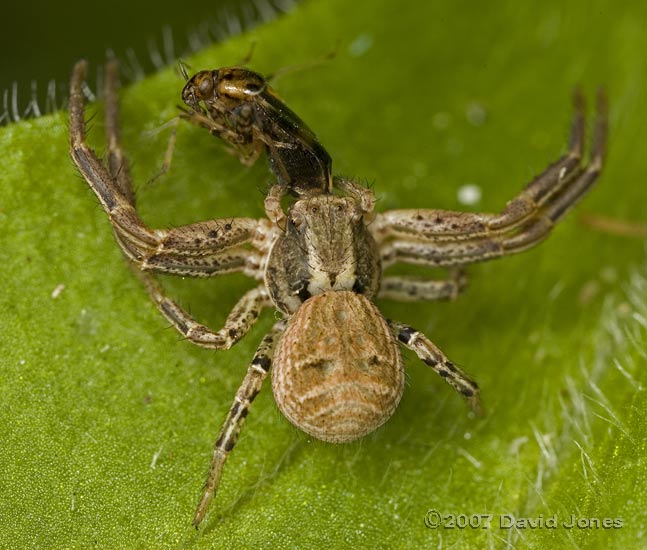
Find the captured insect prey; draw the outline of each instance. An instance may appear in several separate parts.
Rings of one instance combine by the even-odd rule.
[[[271,169],[280,184],[284,185],[292,194],[303,196],[313,193],[330,192],[332,188],[331,158],[317,139],[313,131],[281,100],[262,75],[247,69],[238,67],[229,67],[212,70],[202,71],[189,78],[182,92],[182,99],[190,109],[183,112],[182,117],[205,128],[233,146],[235,153],[243,164],[252,165],[264,149]]]
[[[69,108],[71,157],[108,216],[117,244],[159,311],[185,339],[206,349],[227,350],[245,336],[266,307],[280,311],[281,319],[262,337],[215,442],[208,475],[192,522],[198,527],[218,489],[226,460],[233,449],[253,403],[269,373],[277,406],[289,421],[310,436],[333,444],[354,441],[372,432],[393,416],[405,388],[401,346],[410,350],[465,400],[475,413],[480,411],[480,391],[476,382],[420,331],[399,321],[384,318],[374,300],[427,301],[455,298],[466,286],[462,266],[521,252],[545,240],[554,226],[593,185],[601,171],[606,150],[607,110],[605,95],[600,92],[589,161],[583,163],[586,127],[582,94],[575,92],[575,111],[568,151],[509,201],[500,213],[469,213],[419,207],[374,213],[374,192],[349,179],[337,178],[331,189],[330,160],[312,134],[271,92],[262,77],[240,68],[199,73],[188,82],[184,98],[195,111],[186,117],[199,122],[252,158],[262,143],[273,160],[278,182],[270,191],[268,199],[282,196],[287,186],[297,195],[280,215],[280,200],[266,200],[267,219],[239,218],[214,219],[172,228],[150,229],[138,215],[127,160],[118,136],[117,63],[109,59],[105,69],[105,121],[107,149],[105,162],[87,145],[83,89],[88,63],[80,60],[72,73]],[[163,290],[154,273],[206,278],[234,272],[244,273],[258,283],[235,304],[223,327],[215,331],[198,322]],[[384,270],[397,263],[427,267],[452,267],[445,279],[384,274]]]

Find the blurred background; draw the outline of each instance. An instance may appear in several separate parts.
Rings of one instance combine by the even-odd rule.
[[[127,79],[134,79],[210,43],[241,32],[291,9],[298,0],[220,0],[192,5],[163,0],[144,0],[137,2],[125,0],[112,0],[99,9],[81,0],[68,0],[64,2],[10,2],[3,5],[0,40],[0,125],[22,118],[56,110],[64,102],[69,74],[73,63],[81,56],[87,57],[95,66],[103,61],[107,49],[112,49],[124,63],[123,75]]]

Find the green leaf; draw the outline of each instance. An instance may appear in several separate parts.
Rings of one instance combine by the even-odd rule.
[[[612,106],[609,161],[596,188],[542,246],[521,255],[472,267],[470,289],[453,303],[378,304],[386,316],[415,325],[479,381],[487,411],[485,418],[471,419],[464,402],[410,353],[404,353],[409,381],[401,405],[386,426],[355,444],[333,446],[310,440],[280,416],[268,388],[256,399],[203,531],[189,527],[216,434],[258,342],[274,321],[271,312],[232,351],[215,353],[192,346],[167,327],[121,259],[104,213],[69,161],[65,112],[0,129],[0,258],[4,291],[0,296],[0,411],[0,547],[62,548],[253,548],[389,547],[634,548],[647,527],[646,392],[647,289],[643,242],[596,232],[577,221],[583,211],[639,221],[647,203],[642,137],[646,118],[644,11],[623,11],[609,1],[531,4],[507,2],[349,2],[312,1],[250,35],[216,46],[188,60],[195,69],[233,64],[245,55],[253,38],[258,42],[251,66],[265,73],[315,58],[339,44],[338,56],[330,63],[283,77],[276,85],[283,98],[316,132],[333,157],[336,171],[374,182],[380,209],[421,207],[497,211],[565,148],[571,114],[570,91],[580,83],[590,99],[597,85],[606,86]],[[215,217],[262,214],[262,192],[271,177],[263,163],[245,169],[202,129],[181,125],[171,173],[147,185],[160,167],[170,130],[160,127],[175,115],[182,81],[171,68],[123,91],[123,140],[132,161],[142,218],[156,228]],[[241,293],[253,284],[241,275],[205,281],[163,279],[164,286],[202,321],[218,328]],[[489,528],[427,528],[423,520],[429,509],[453,515],[493,514]],[[501,515],[545,519],[558,514],[557,528],[500,528]],[[618,518],[623,527],[564,527],[569,518]],[[478,184],[484,196],[469,208],[457,200],[460,186]],[[91,142],[102,151],[101,106],[89,106],[95,116]]]

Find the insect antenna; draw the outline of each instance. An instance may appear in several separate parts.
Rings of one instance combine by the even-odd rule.
[[[327,63],[336,57],[339,47],[339,39],[333,48],[324,54],[318,57],[302,63],[283,67],[272,73],[266,76],[267,81],[272,83],[272,84],[282,77],[288,74],[315,67]]]
[[[178,62],[178,66],[180,73],[186,82],[187,81],[189,80],[189,76],[186,68],[190,68],[190,66],[186,64],[183,60],[179,59]]]

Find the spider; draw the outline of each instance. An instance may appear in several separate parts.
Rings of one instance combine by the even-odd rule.
[[[479,389],[476,383],[421,332],[401,322],[385,319],[372,301],[377,298],[411,301],[454,298],[464,286],[461,274],[440,280],[383,275],[383,269],[397,262],[438,267],[459,266],[520,252],[544,240],[553,226],[594,183],[602,168],[607,130],[606,97],[600,92],[590,162],[582,166],[585,126],[583,96],[575,92],[575,113],[568,152],[536,178],[497,215],[422,209],[398,210],[375,214],[373,192],[348,179],[335,178],[336,193],[321,193],[294,200],[277,223],[277,201],[269,200],[268,219],[216,219],[170,229],[149,229],[137,214],[126,159],[118,139],[117,62],[109,61],[106,66],[105,115],[107,161],[105,166],[86,142],[82,86],[88,63],[79,61],[72,72],[70,98],[70,152],[74,162],[107,213],[119,247],[138,273],[151,299],[170,324],[194,344],[211,349],[229,349],[249,331],[263,308],[274,306],[284,315],[262,339],[216,440],[208,475],[192,524],[199,526],[217,490],[226,460],[235,445],[251,405],[271,369],[275,402],[290,422],[314,438],[339,444],[359,439],[385,423],[397,408],[404,386],[404,370],[398,344],[408,348],[466,399],[474,411],[479,411]],[[212,330],[199,323],[165,293],[149,272],[208,278],[238,270],[260,282],[237,302],[221,330]],[[277,199],[290,192],[286,185],[276,185],[269,196]]]
[[[199,125],[234,146],[234,152],[243,164],[250,165],[256,161],[262,150],[266,150],[270,167],[277,179],[295,195],[332,191],[331,158],[314,134],[296,114],[288,108],[269,85],[268,79],[257,73],[243,67],[231,67],[201,71],[190,78],[182,65],[182,73],[187,82],[182,92],[182,99],[189,109],[180,116]]]

